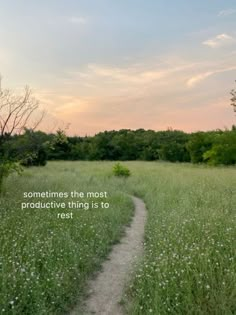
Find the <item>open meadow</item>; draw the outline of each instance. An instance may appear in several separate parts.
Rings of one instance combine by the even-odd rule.
[[[13,175],[6,180],[3,194],[0,198],[0,231],[1,235],[0,274],[0,314],[21,315],[66,314],[76,302],[86,294],[86,282],[99,268],[114,243],[118,242],[126,225],[131,222],[134,208],[130,195],[134,195],[143,199],[148,211],[144,245],[144,254],[138,266],[133,272],[132,279],[125,287],[122,302],[127,314],[140,315],[153,314],[157,315],[174,314],[236,314],[236,278],[235,244],[236,236],[236,171],[235,167],[214,167],[152,162],[127,162],[121,163],[130,169],[132,175],[128,178],[118,178],[112,175],[113,162],[50,162],[44,167],[26,169],[21,176]],[[85,192],[107,192],[108,198],[92,198],[94,202],[109,202],[110,208],[74,209],[72,218],[57,218],[62,209],[21,209],[21,203],[25,201],[23,192],[70,192],[75,190]],[[35,203],[40,199],[34,198]]]

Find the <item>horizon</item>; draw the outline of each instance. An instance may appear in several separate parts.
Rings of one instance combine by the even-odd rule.
[[[209,130],[202,130],[190,131],[186,131],[179,129],[174,129],[170,127],[169,127],[166,129],[162,129],[158,130],[150,129],[139,128],[135,129],[128,128],[118,129],[108,129],[101,131],[96,132],[98,133],[92,134],[86,134],[82,135],[76,134],[68,134],[65,129],[61,129],[60,127],[57,129],[51,132],[48,132],[39,128],[35,131],[43,132],[49,135],[52,134],[56,134],[57,131],[60,130],[64,131],[67,137],[70,138],[76,137],[80,138],[84,138],[86,137],[90,138],[94,137],[99,134],[107,132],[108,133],[113,132],[128,131],[135,132],[141,130],[145,132],[150,131],[157,133],[160,132],[169,132],[167,131],[174,132],[182,132],[189,135],[195,133],[202,133],[213,132],[211,133],[220,132],[230,131],[235,127],[236,127],[235,125],[232,125],[232,126],[228,128],[226,127],[223,129],[218,128]]]
[[[32,89],[35,96],[47,111],[48,116],[44,123],[45,132],[55,124],[70,125],[67,131],[68,135],[91,136],[106,130],[137,129],[164,131],[169,128],[186,132],[207,131],[230,128],[235,124],[235,115],[230,104],[230,91],[235,88],[236,57],[236,1],[201,1],[187,3],[183,0],[169,5],[164,1],[115,1],[100,0],[66,1],[65,0],[35,3],[13,1],[1,3],[0,17],[2,24],[0,54],[0,72],[3,77],[2,86],[18,91],[27,83]]]

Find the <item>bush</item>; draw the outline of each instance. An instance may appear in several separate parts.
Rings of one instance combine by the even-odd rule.
[[[36,152],[32,153],[29,153],[24,156],[25,157],[21,159],[20,163],[21,165],[26,167],[35,166],[45,166],[47,162],[47,154],[45,150],[46,149],[40,148],[36,154]]]
[[[120,164],[121,163],[116,163],[113,167],[113,174],[116,176],[121,176],[126,177],[130,176],[130,170],[126,167]]]

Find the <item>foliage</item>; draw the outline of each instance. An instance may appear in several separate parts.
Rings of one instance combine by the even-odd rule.
[[[111,160],[116,161],[139,160],[145,160],[149,161],[158,160],[174,162],[186,162],[199,163],[220,164],[214,162],[210,156],[217,155],[221,155],[219,158],[222,164],[235,164],[234,153],[234,144],[233,135],[236,126],[232,126],[232,130],[220,130],[204,132],[198,132],[189,134],[182,131],[176,130],[157,131],[140,129],[136,130],[123,129],[118,131],[109,131],[101,132],[92,137],[67,137],[63,130],[59,130],[54,134],[47,134],[40,131],[36,132],[32,130],[26,129],[23,135],[15,135],[4,140],[4,152],[8,159],[17,161],[21,160],[24,165],[44,165],[43,161],[50,160]],[[222,158],[222,153],[219,147],[219,139],[223,139],[222,144],[227,152],[227,159]],[[209,151],[213,149],[211,153]]]
[[[21,165],[28,167],[31,166],[42,166],[46,165],[47,159],[47,152],[49,145],[49,141],[47,141],[48,137],[44,133],[40,131],[35,132],[30,129],[25,129],[24,134],[17,136],[12,137],[5,145],[6,146],[5,151],[5,155],[8,160],[20,161]]]
[[[70,145],[67,137],[64,130],[60,129],[58,129],[54,137],[52,139],[50,150],[50,158],[56,160],[67,160],[69,156],[70,149]]]
[[[228,131],[224,133],[220,134],[215,137],[214,142],[211,149],[205,152],[203,155],[204,160],[207,161],[208,164],[213,165],[220,165],[218,164],[227,165],[236,164],[236,130],[231,130],[233,131]]]
[[[204,162],[203,154],[210,149],[213,143],[213,136],[212,138],[213,133],[207,132],[199,132],[192,134],[192,135],[189,141],[186,145],[188,151],[190,155],[191,161],[193,163],[200,163]]]
[[[40,148],[37,153],[28,153],[20,162],[21,165],[26,167],[35,166],[45,166],[47,162],[47,154],[45,149],[44,148]]]
[[[194,163],[204,163],[205,161],[203,154],[211,148],[214,141],[214,136],[225,132],[223,131],[200,132],[189,134],[176,130],[157,131],[140,129],[136,130],[123,129],[118,131],[107,131],[99,133],[92,137],[68,137],[68,142],[66,149],[66,159],[70,160],[118,160],[122,161],[129,160],[146,160],[150,161],[155,160],[159,160],[175,162],[189,162],[190,160]],[[49,159],[54,159],[54,155],[49,152]]]
[[[113,167],[113,174],[116,176],[126,177],[130,176],[130,170],[126,167],[120,164],[121,163],[116,163]]]

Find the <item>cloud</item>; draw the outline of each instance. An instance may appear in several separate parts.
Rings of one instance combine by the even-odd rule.
[[[151,81],[160,79],[167,74],[168,71],[158,70],[153,70],[139,69],[135,67],[123,68],[104,66],[100,65],[90,64],[88,67],[89,71],[97,76],[110,78],[111,79],[125,82],[130,83],[141,83],[141,84],[150,82]]]
[[[95,64],[88,64],[86,69],[82,72],[70,72],[69,75],[74,79],[87,80],[87,82],[92,80],[96,80],[109,82],[109,84],[118,84],[118,83],[131,86],[138,86],[147,84],[156,83],[160,84],[164,82],[164,79],[169,77],[176,73],[189,69],[197,65],[193,63],[186,63],[181,62],[180,64],[174,64],[172,63],[167,65],[165,64],[151,64],[149,65],[145,63],[143,64],[135,64],[128,67],[118,67],[105,65]]]
[[[189,87],[193,87],[205,79],[214,74],[214,72],[208,71],[209,72],[202,73],[195,76],[194,76],[187,81],[187,86]]]
[[[57,17],[50,18],[48,21],[49,24],[54,25],[61,24],[66,25],[64,24],[75,25],[86,25],[88,23],[88,19],[86,17],[80,16],[55,16]]]
[[[232,44],[234,42],[234,38],[227,34],[226,34],[223,33],[218,35],[213,38],[207,40],[201,43],[204,45],[208,46],[212,48],[215,48],[223,46],[230,44]]]
[[[223,10],[218,13],[219,18],[220,17],[223,17],[231,15],[236,13],[236,9],[225,9],[227,10]]]
[[[67,21],[72,24],[85,24],[87,23],[87,19],[85,17],[79,16],[69,16],[71,17],[67,17]]]
[[[229,67],[221,69],[219,69],[211,71],[207,71],[203,73],[198,74],[187,80],[187,86],[189,87],[193,87],[197,85],[197,84],[211,76],[216,74],[225,72],[230,71],[236,70],[236,66],[232,67]]]

